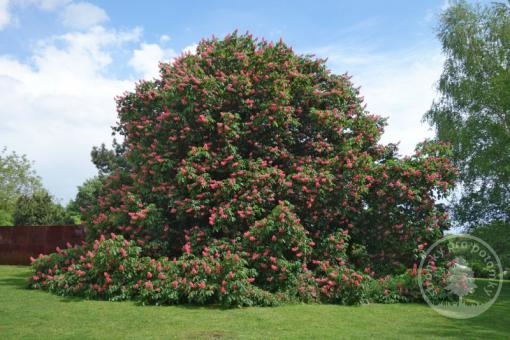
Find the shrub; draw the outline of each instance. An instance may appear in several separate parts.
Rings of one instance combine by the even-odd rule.
[[[88,298],[115,300],[135,299],[148,304],[173,304],[182,303],[197,304],[248,305],[273,305],[277,303],[276,298],[252,285],[255,270],[246,267],[247,261],[230,252],[231,247],[220,243],[211,247],[207,255],[199,257],[189,254],[171,261],[166,257],[158,260],[140,256],[141,248],[132,241],[127,241],[123,237],[112,234],[110,239],[102,238],[93,242],[92,246],[82,245],[60,249],[49,255],[41,255],[36,259],[32,259],[32,266],[35,274],[30,278],[30,287],[45,289],[60,295],[71,296],[83,296]]]
[[[37,259],[33,259],[32,264],[35,274],[31,279],[31,286],[35,288],[43,288],[61,295],[71,296],[75,295],[101,299],[122,300],[133,297],[135,293],[131,284],[139,279],[143,265],[143,261],[139,259],[140,249],[133,241],[129,242],[120,237],[114,237],[107,240],[103,238],[94,242],[92,246],[85,245],[70,247],[66,249],[57,249],[57,252],[49,255],[40,255]]]

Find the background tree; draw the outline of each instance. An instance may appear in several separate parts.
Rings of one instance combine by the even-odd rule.
[[[119,143],[113,138],[112,148],[107,148],[103,142],[99,147],[93,146],[91,153],[91,160],[98,170],[98,175],[85,181],[81,186],[78,186],[78,192],[74,200],[71,200],[66,207],[67,213],[73,218],[76,223],[81,223],[83,217],[82,210],[94,204],[107,176],[117,171],[126,171],[129,165],[126,159],[125,154],[127,149],[125,143]],[[117,128],[114,128],[113,136],[115,136]]]
[[[500,259],[505,272],[510,272],[510,234],[508,224],[502,221],[494,221],[488,224],[479,226],[473,230],[471,234],[487,242],[494,250]],[[480,263],[473,268],[479,272],[476,273],[482,276],[487,276],[491,268],[487,268],[486,263]]]
[[[64,208],[59,204],[54,202],[53,198],[45,189],[41,189],[34,192],[30,195],[21,195],[16,202],[13,215],[14,225],[45,225],[66,224],[73,223],[73,220],[68,217]]]
[[[446,59],[438,87],[440,96],[424,118],[433,125],[440,140],[448,142],[453,146],[454,162],[460,173],[461,187],[453,205],[454,219],[460,225],[470,228],[495,220],[508,221],[510,213],[510,6],[505,3],[495,3],[485,6],[475,5],[459,2],[446,9],[441,16],[438,34]]]
[[[107,148],[103,142],[99,147],[94,146],[91,152],[91,156],[93,164],[97,167],[100,176],[108,175],[119,169],[125,169],[129,166],[124,156],[126,151],[126,145],[122,143],[120,145],[114,138],[111,150]]]
[[[78,192],[74,200],[71,200],[68,204],[66,208],[68,214],[73,218],[76,223],[81,223],[82,219],[82,209],[87,209],[94,205],[100,192],[103,185],[104,178],[101,176],[95,176],[95,177],[88,179],[80,186],[78,186]]]
[[[18,198],[23,195],[31,195],[36,191],[42,189],[41,179],[36,174],[30,162],[25,155],[20,155],[15,152],[8,152],[7,148],[3,148],[0,153],[0,226],[12,225],[14,209]]]

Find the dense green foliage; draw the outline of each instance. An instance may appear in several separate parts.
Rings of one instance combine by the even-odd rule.
[[[89,225],[89,246],[82,249],[79,262],[55,260],[59,275],[52,275],[46,267],[38,268],[45,258],[35,261],[34,268],[38,279],[45,275],[43,287],[65,295],[74,292],[88,296],[95,296],[85,285],[96,284],[108,291],[114,288],[116,267],[104,268],[85,258],[89,248],[105,235],[119,235],[141,247],[134,274],[128,277],[144,277],[142,292],[127,295],[152,303],[218,303],[232,305],[263,305],[286,300],[316,301],[350,304],[368,300],[372,281],[387,275],[416,275],[416,266],[426,247],[442,236],[448,225],[447,214],[437,200],[446,196],[452,187],[456,173],[448,158],[448,149],[445,145],[426,142],[419,145],[414,156],[397,158],[395,147],[379,144],[385,120],[366,111],[361,97],[346,75],[331,75],[323,60],[296,54],[282,42],[272,43],[235,33],[220,40],[215,38],[202,41],[193,55],[185,54],[170,64],[160,64],[160,79],[139,82],[135,90],[118,99],[119,123],[114,130],[124,137],[122,156],[127,165],[112,170],[95,202],[81,208]],[[147,263],[160,263],[161,282],[146,273]],[[92,267],[83,277],[70,275],[84,260]],[[139,291],[141,283],[129,279],[125,284],[125,291]],[[407,290],[394,289],[402,300],[412,296],[413,286]],[[115,294],[99,297],[117,299],[118,286]]]
[[[2,148],[0,155],[0,226],[5,226],[12,225],[14,221],[13,216],[15,205],[18,198],[22,195],[29,195],[38,190],[42,189],[41,181],[34,171],[30,162],[25,155],[19,155],[14,152],[8,152],[6,148]]]
[[[471,234],[483,240],[489,244],[500,258],[503,268],[507,273],[507,277],[510,277],[510,227],[507,223],[500,221],[493,221],[492,223],[486,224],[478,227],[473,230]],[[484,277],[489,270],[484,263],[477,263],[472,267],[478,277]]]
[[[30,195],[21,195],[16,201],[13,214],[13,219],[14,225],[53,225],[73,223],[73,219],[69,217],[65,209],[59,204],[54,202],[53,198],[45,189],[41,189],[34,192]]]
[[[459,224],[470,228],[496,220],[508,221],[510,212],[510,36],[510,6],[506,3],[493,3],[485,6],[468,4],[462,1],[451,6],[442,14],[438,34],[446,59],[438,88],[441,96],[434,104],[425,117],[435,128],[439,139],[452,144],[454,161],[460,172],[461,189],[454,205],[455,219]]]

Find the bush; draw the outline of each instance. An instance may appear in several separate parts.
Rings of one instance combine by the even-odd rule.
[[[36,259],[32,259],[32,264],[35,274],[31,279],[31,286],[35,288],[43,288],[58,294],[70,296],[74,295],[100,299],[123,300],[136,296],[131,283],[137,281],[140,277],[144,262],[139,260],[140,248],[135,245],[133,241],[129,242],[121,238],[112,237],[113,239],[97,241],[91,246],[85,245],[72,247],[69,244],[67,249],[61,249],[57,248],[57,252],[49,255],[41,255]]]
[[[118,99],[119,124],[114,130],[123,136],[126,166],[118,167],[105,181],[96,201],[82,210],[90,230],[88,242],[113,232],[140,245],[142,258],[176,258],[168,273],[177,284],[177,290],[165,280],[148,283],[141,279],[141,298],[148,303],[218,303],[246,305],[294,299],[338,303],[358,303],[364,301],[366,283],[373,277],[403,274],[416,263],[424,248],[439,238],[448,224],[446,213],[436,200],[445,196],[453,184],[456,172],[448,160],[448,147],[428,142],[421,144],[413,156],[401,159],[396,156],[396,147],[378,144],[386,121],[367,112],[358,91],[346,75],[331,75],[323,60],[296,54],[282,42],[272,43],[235,33],[222,39],[202,40],[195,54],[185,54],[170,64],[160,64],[160,79],[139,82],[135,90]],[[219,272],[211,276],[202,272],[212,266],[219,266]],[[163,260],[149,260],[147,267],[155,264]]]
[[[127,241],[123,237],[112,234],[110,239],[102,238],[94,242],[92,247],[85,245],[72,247],[70,244],[67,249],[60,249],[49,255],[41,255],[36,259],[32,259],[32,267],[35,273],[30,280],[30,287],[46,289],[59,295],[71,296],[75,295],[95,299],[121,300],[136,299],[148,304],[175,304],[179,303],[202,304],[215,303],[225,305],[273,305],[277,303],[276,298],[252,285],[255,271],[246,267],[247,261],[232,253],[228,244],[217,244],[209,249],[207,256],[197,257],[189,253],[180,258],[170,261],[167,257],[158,260],[140,256],[140,248],[132,241]]]

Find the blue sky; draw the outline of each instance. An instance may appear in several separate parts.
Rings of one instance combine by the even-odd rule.
[[[185,50],[192,50],[199,39],[215,35],[221,37],[235,29],[249,31],[257,36],[276,40],[281,37],[299,53],[311,53],[328,58],[328,66],[336,73],[349,72],[364,95],[370,111],[389,118],[383,142],[400,142],[402,154],[410,154],[416,143],[433,134],[421,121],[422,114],[429,108],[435,94],[434,85],[441,72],[443,57],[434,32],[438,13],[449,4],[443,0],[431,1],[162,1],[95,1],[83,2],[67,0],[0,0],[0,146],[25,154],[34,161],[35,168],[49,191],[64,203],[75,195],[77,186],[97,172],[89,159],[92,146],[111,142],[110,128],[117,120],[113,97],[131,89],[136,79],[157,77],[157,60],[170,60]]]

